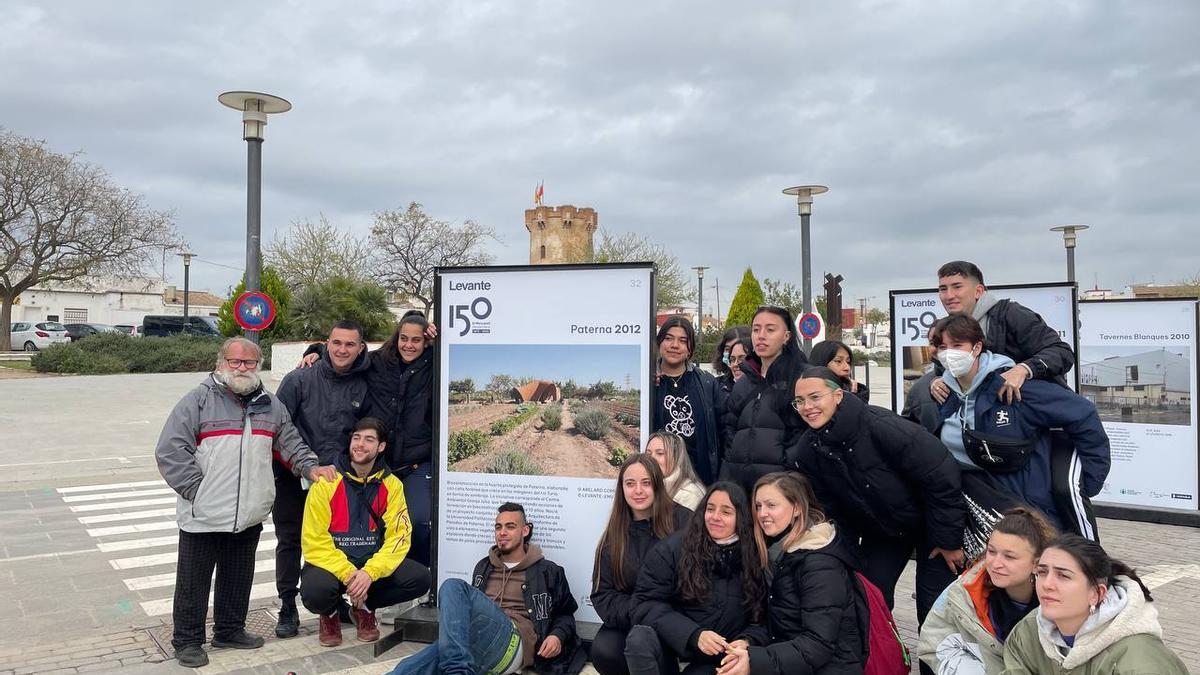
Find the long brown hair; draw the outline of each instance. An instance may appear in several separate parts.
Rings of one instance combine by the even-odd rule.
[[[672,471],[666,473],[671,474],[678,472],[679,477],[669,495],[673,499],[675,495],[683,485],[689,482],[693,482],[704,485],[696,473],[687,450],[686,444],[682,438],[675,433],[660,431],[651,434],[647,442],[647,447],[651,441],[657,438],[662,442],[666,451],[671,458]]]
[[[719,546],[708,533],[705,521],[705,512],[712,495],[717,492],[726,492],[736,513],[735,533],[738,537],[737,545],[741,569],[741,579],[745,610],[751,623],[759,623],[762,618],[766,589],[763,573],[764,563],[754,542],[752,518],[744,490],[736,483],[721,480],[710,487],[685,527],[682,542],[682,550],[677,569],[678,579],[678,591],[685,602],[702,603],[711,592],[711,579],[716,562]]]
[[[598,542],[594,558],[593,579],[593,591],[598,583],[602,552],[607,546],[616,587],[623,591],[632,590],[632,580],[626,580],[624,573],[625,552],[628,543],[630,526],[634,519],[631,507],[625,500],[622,485],[627,470],[635,465],[640,465],[646,470],[651,480],[654,496],[652,508],[651,521],[654,536],[660,540],[674,532],[674,520],[672,515],[674,503],[666,490],[664,477],[656,461],[647,454],[636,453],[629,456],[620,467],[610,515],[607,525]]]
[[[816,497],[810,481],[806,476],[795,472],[780,471],[768,474],[760,478],[753,487],[755,496],[761,487],[773,486],[781,492],[785,499],[799,511],[801,517],[797,519],[782,540],[782,546],[785,551],[801,537],[811,527],[827,520]],[[767,547],[762,529],[756,526],[753,531],[760,557],[766,565],[767,559]]]

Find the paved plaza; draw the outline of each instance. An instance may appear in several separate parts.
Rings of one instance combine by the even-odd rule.
[[[188,374],[0,379],[0,587],[0,673],[153,672],[181,670],[159,645],[168,639],[177,539],[174,517],[174,493],[159,479],[151,453],[163,420],[180,396],[203,379],[204,374]],[[1200,670],[1200,531],[1188,528],[1103,520],[1100,533],[1108,551],[1138,567],[1153,591],[1168,643],[1195,672]],[[214,650],[204,673],[250,672],[261,673],[382,673],[421,645],[403,644],[376,661],[371,646],[354,642],[352,628],[343,647],[331,650],[317,645],[315,618],[304,613],[301,636],[287,640],[274,639],[274,535],[268,520],[260,543],[251,603],[250,627],[269,638],[263,650]],[[915,612],[911,598],[911,564],[898,591],[897,620],[909,641],[915,640]]]

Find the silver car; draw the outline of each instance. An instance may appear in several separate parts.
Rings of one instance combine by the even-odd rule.
[[[65,343],[71,341],[64,325],[58,322],[47,321],[34,324],[27,322],[18,322],[10,324],[11,344],[14,349],[20,349],[26,351],[36,351],[57,344]]]

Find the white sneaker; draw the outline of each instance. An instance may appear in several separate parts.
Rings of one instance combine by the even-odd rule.
[[[399,614],[401,606],[397,605],[379,608],[377,612],[378,622],[385,625],[394,625],[396,617]]]

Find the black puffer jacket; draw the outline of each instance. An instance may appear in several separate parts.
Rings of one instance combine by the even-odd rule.
[[[433,404],[433,349],[427,349],[409,365],[397,358],[395,362],[389,364],[379,351],[371,352],[370,368],[367,373],[369,414],[383,420],[389,429],[388,444],[385,453],[389,466],[396,471],[432,460]]]
[[[886,409],[867,405],[854,396],[843,395],[834,417],[823,428],[806,431],[796,444],[796,469],[810,478],[820,502],[831,516],[844,527],[861,534],[873,533],[900,538],[922,530],[933,546],[951,551],[961,548],[965,514],[958,465],[940,440],[919,426]]]
[[[786,361],[782,356],[772,365],[766,379],[761,374],[761,361],[754,354],[741,364],[743,375],[736,383],[729,397],[724,428],[727,435],[726,453],[721,469],[720,479],[736,482],[750,495],[758,478],[769,473],[788,469],[794,461],[789,453],[805,427],[799,416],[791,411],[790,402],[794,395],[791,389],[793,381],[808,364],[801,353],[801,358],[794,362]]]
[[[1054,381],[1062,386],[1066,386],[1065,374],[1075,365],[1075,356],[1071,347],[1063,340],[1057,331],[1049,327],[1037,313],[1019,303],[1006,299],[1000,299],[986,311],[987,320],[985,340],[985,348],[990,351],[1008,356],[1017,362],[1029,366],[1035,378]]]
[[[854,570],[859,562],[831,523],[823,523],[815,526],[772,563],[772,580],[768,602],[768,625],[772,644],[764,646],[751,646],[749,650],[751,675],[857,675],[862,673],[867,624],[861,614]]]
[[[367,353],[362,353],[346,373],[337,373],[323,350],[320,359],[309,368],[296,368],[283,377],[276,395],[287,409],[302,438],[317,455],[322,465],[336,465],[339,457],[347,455],[350,435],[356,422],[364,415],[368,392],[367,372],[369,359]]]
[[[649,552],[642,566],[633,599],[631,617],[633,625],[646,625],[654,629],[662,641],[677,655],[686,660],[712,661],[697,649],[697,640],[702,630],[712,630],[728,640],[745,638],[755,643],[765,642],[767,638],[764,625],[751,624],[745,602],[737,544],[721,547],[710,575],[710,593],[701,603],[684,602],[679,596],[679,562],[681,558],[684,532],[680,531],[663,540]]]
[[[652,520],[643,520],[630,523],[629,539],[626,545],[622,573],[624,584],[620,586],[615,579],[609,545],[600,551],[599,572],[595,587],[590,597],[594,608],[606,627],[627,632],[633,624],[630,617],[637,579],[646,556],[660,541],[655,537]],[[676,504],[673,508],[674,531],[681,531],[692,514],[689,510]]]

